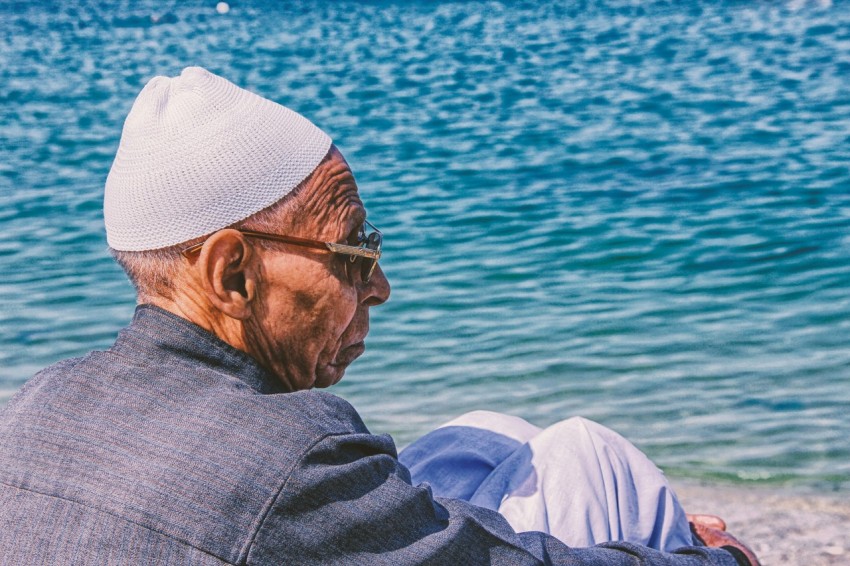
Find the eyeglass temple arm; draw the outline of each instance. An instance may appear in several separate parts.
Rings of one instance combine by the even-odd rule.
[[[246,230],[237,230],[244,235],[261,239],[276,241],[322,250],[328,250],[328,246],[322,242],[291,236],[284,236]],[[206,241],[202,241],[185,249],[181,252],[184,256],[189,257],[201,249]]]
[[[291,236],[284,236],[246,230],[238,230],[244,235],[257,238],[288,243],[321,250],[327,250],[336,253],[353,255],[371,258],[377,261],[381,255],[380,250],[376,250],[328,242],[323,242]],[[181,251],[184,256],[189,257],[202,248],[204,242],[200,242]]]
[[[331,251],[335,253],[361,256],[373,259],[377,261],[381,256],[381,250],[377,250],[334,243],[327,242],[323,244]]]
[[[328,250],[336,253],[354,255],[371,258],[376,260],[380,258],[380,250],[374,250],[360,247],[334,243],[330,242],[323,242],[291,236],[287,236],[273,235],[245,230],[240,230],[240,232],[248,236],[294,244],[317,249]]]
[[[293,236],[285,236],[247,230],[238,230],[244,235],[257,238],[287,243],[323,250],[327,249],[326,245],[322,242],[317,241]]]

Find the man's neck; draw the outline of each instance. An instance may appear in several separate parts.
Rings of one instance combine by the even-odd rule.
[[[231,318],[213,309],[202,300],[190,294],[181,294],[173,298],[159,296],[151,297],[139,297],[138,304],[146,303],[154,305],[191,322],[213,334],[223,341],[235,348],[247,353],[248,351],[244,342],[243,321]]]

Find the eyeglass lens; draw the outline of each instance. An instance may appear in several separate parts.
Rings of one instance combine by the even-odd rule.
[[[359,256],[351,256],[352,263],[360,269],[360,278],[363,283],[368,283],[374,271],[377,260],[370,258]],[[382,237],[379,232],[372,232],[366,235],[366,226],[364,225],[359,235],[360,244],[367,249],[377,250],[381,249]]]

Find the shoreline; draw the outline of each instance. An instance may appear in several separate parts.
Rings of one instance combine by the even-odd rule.
[[[845,495],[797,491],[792,488],[765,487],[707,483],[691,479],[669,478],[673,487],[687,512],[718,515],[726,521],[728,531],[750,546],[765,566],[775,566],[797,564],[811,566],[829,566],[850,563],[850,501]]]

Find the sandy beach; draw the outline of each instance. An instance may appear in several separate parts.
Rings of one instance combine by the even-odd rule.
[[[810,566],[850,564],[850,501],[839,494],[817,494],[772,488],[746,487],[701,484],[691,481],[673,479],[673,484],[687,512],[717,514],[726,521],[728,530],[751,546],[765,566],[795,565]]]

